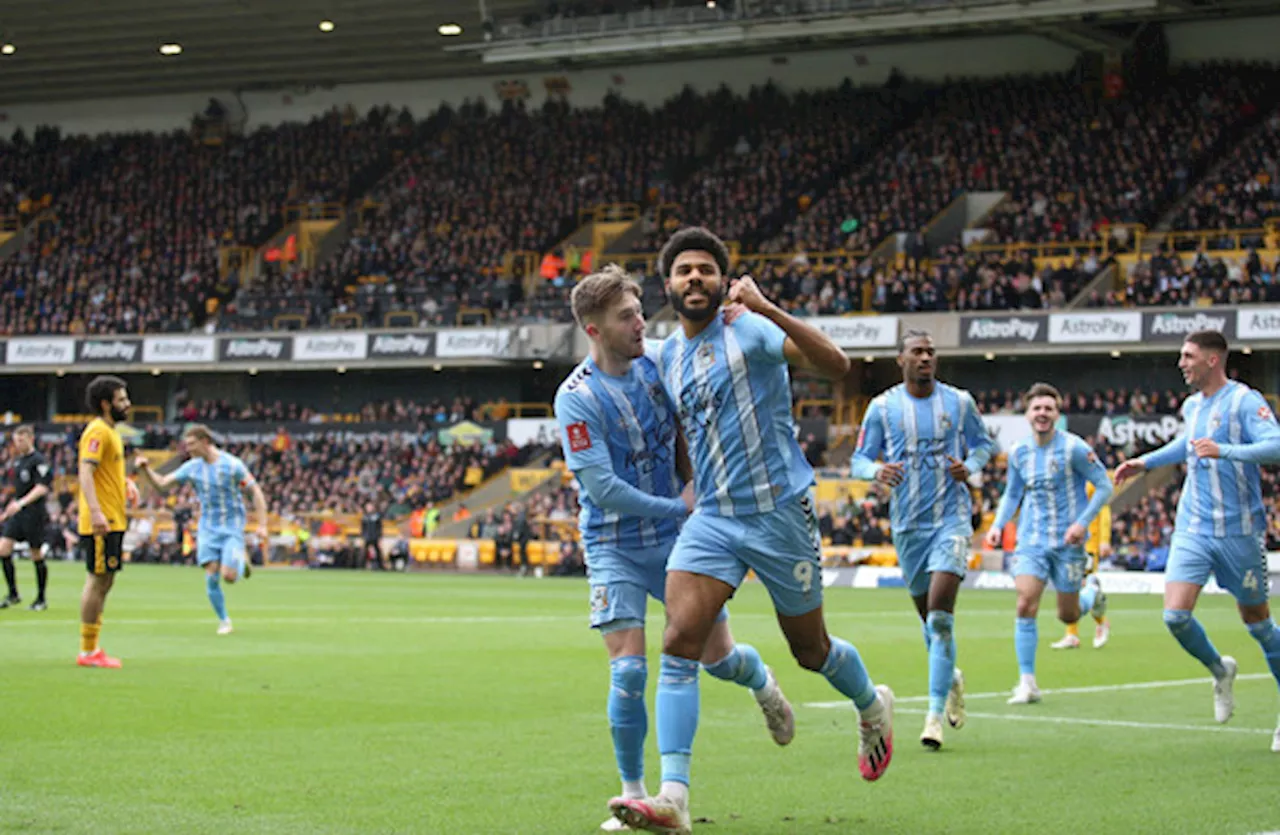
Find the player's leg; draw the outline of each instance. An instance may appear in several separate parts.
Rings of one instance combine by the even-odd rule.
[[[611,810],[618,819],[634,828],[688,835],[691,831],[689,792],[691,754],[699,717],[698,675],[701,659],[719,613],[741,580],[741,572],[734,583],[716,577],[673,568],[678,565],[699,562],[687,553],[681,560],[681,545],[677,544],[668,574],[665,593],[667,617],[655,703],[658,740],[662,766],[662,783],[658,795],[640,800],[619,797],[610,803]],[[692,523],[681,534],[682,543]]]
[[[647,677],[646,643],[643,622],[626,619],[617,619],[601,625],[600,629],[609,658],[610,682],[607,703],[607,715],[621,786],[620,798],[642,799],[647,796],[644,780],[644,746],[648,728],[648,715],[645,700]],[[625,826],[615,817],[611,817],[600,826],[604,831],[617,831]]]
[[[1036,679],[1036,656],[1038,641],[1037,617],[1045,585],[1045,571],[1042,552],[1025,551],[1014,554],[1014,579],[1017,594],[1015,628],[1015,653],[1019,670],[1019,681],[1008,701],[1009,704],[1026,704],[1040,701],[1041,696]]]
[[[690,518],[682,530],[668,560],[664,594],[667,617],[655,703],[658,742],[662,766],[662,784],[658,796],[639,801],[620,799],[610,805],[616,817],[635,828],[686,833],[691,829],[688,800],[691,754],[699,717],[698,671],[711,633],[724,605],[745,576],[746,566],[734,555],[742,537],[742,524],[736,519],[699,514]]]
[[[119,660],[106,655],[99,644],[103,613],[107,596],[114,582],[115,573],[121,568],[123,534],[109,534],[105,536],[86,535],[81,538],[79,546],[88,574],[81,598],[80,652],[76,661],[80,666],[117,668],[122,665]]]
[[[954,728],[961,728],[965,721],[963,673],[956,666],[956,646],[954,634],[954,611],[959,589],[966,572],[972,533],[965,525],[937,529],[931,537],[924,556],[928,585],[924,589],[918,576],[914,579],[913,598],[927,590],[925,621],[929,634],[929,706],[921,742],[926,747],[936,751],[942,744],[942,717]]]
[[[648,677],[644,628],[648,596],[654,585],[665,583],[665,562],[669,547],[652,554],[626,554],[593,546],[586,557],[591,566],[589,624],[601,635],[609,658],[610,676],[607,704],[607,717],[622,789],[621,798],[642,799],[647,795],[644,783],[644,748],[649,724],[645,698]],[[601,827],[608,830],[620,829],[623,824],[611,816]]]
[[[1234,658],[1221,656],[1211,642],[1202,626],[1193,614],[1201,589],[1207,581],[1214,562],[1213,545],[1207,538],[1175,532],[1171,541],[1170,554],[1167,566],[1163,617],[1168,630],[1184,649],[1206,667],[1214,677],[1214,695],[1215,717],[1219,722],[1226,722],[1234,712],[1233,686],[1237,667]]]
[[[892,759],[892,692],[886,687],[876,688],[855,646],[828,633],[822,607],[821,541],[811,496],[807,494],[773,513],[751,518],[746,524],[747,535],[741,554],[768,590],[792,655],[802,668],[821,674],[839,692],[852,701],[860,716],[859,769],[865,780],[879,779]]]
[[[1251,636],[1258,643],[1270,671],[1280,688],[1280,631],[1275,624],[1269,605],[1269,581],[1264,540],[1253,537],[1233,537],[1218,541],[1219,554],[1214,567],[1214,573],[1219,585],[1235,597],[1241,618]]]
[[[1083,614],[1091,610],[1100,588],[1092,585],[1082,588],[1086,558],[1082,551],[1068,545],[1048,550],[1046,557],[1047,578],[1051,579],[1057,593],[1058,618],[1066,625],[1066,632],[1063,638],[1051,646],[1055,649],[1074,649],[1080,646],[1078,624]]]
[[[0,603],[0,608],[6,608],[21,602],[16,583],[16,573],[13,558],[13,553],[15,542],[14,538],[10,536],[13,520],[9,520],[5,525],[5,535],[0,536],[0,561],[7,587],[7,596]]]
[[[222,550],[225,537],[206,532],[197,537],[197,562],[205,573],[206,595],[219,622],[218,634],[225,634],[230,631],[230,620],[227,613],[224,593],[220,582]]]
[[[940,719],[944,717],[953,728],[961,728],[965,721],[964,688],[963,674],[957,666],[954,630],[954,615],[957,596],[963,576],[963,556],[959,574],[948,570],[933,570],[930,575],[926,622],[930,633],[929,672],[929,702],[925,733],[922,737],[922,744],[935,751],[941,746]],[[941,546],[949,549],[968,548],[968,542],[966,538],[961,545],[952,543]],[[930,727],[930,717],[939,720],[936,727]]]
[[[37,587],[37,596],[29,608],[33,611],[42,611],[47,609],[46,595],[48,578],[48,569],[46,558],[49,549],[46,540],[44,526],[39,526],[38,530],[32,532],[32,538],[29,542],[31,549],[31,557],[36,577]]]
[[[740,685],[750,690],[763,713],[772,739],[779,745],[785,746],[794,738],[795,728],[794,714],[772,671],[763,661],[759,653],[753,646],[736,642],[729,627],[727,607],[722,610],[709,636],[703,653],[702,664],[708,674],[718,679]]]

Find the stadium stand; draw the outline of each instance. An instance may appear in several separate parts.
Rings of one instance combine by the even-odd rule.
[[[639,246],[654,250],[679,218],[712,224],[745,252],[761,250],[777,257],[747,264],[798,312],[810,314],[1059,307],[1096,273],[1107,253],[1094,250],[1104,228],[1151,222],[1271,102],[1277,72],[1238,63],[1179,69],[1163,84],[1137,87],[1117,101],[1094,98],[1069,76],[1020,77],[926,88],[904,82],[876,91],[845,85],[809,93],[785,93],[770,84],[745,95],[686,92],[653,110],[610,95],[595,109],[552,101],[532,111],[510,100],[493,112],[480,102],[440,110],[422,123],[382,107],[361,118],[347,109],[304,124],[266,128],[210,148],[183,134],[64,139],[50,129],[6,143],[0,178],[3,199],[23,218],[44,211],[21,252],[0,261],[0,331],[11,333],[89,333],[262,328],[287,312],[310,326],[327,326],[333,313],[352,313],[371,325],[398,311],[426,324],[567,321],[567,290],[592,259],[555,248],[601,205],[614,205],[625,219],[660,211],[668,223],[650,225]],[[919,233],[957,194],[978,190],[1007,190],[1012,197],[988,222],[995,242],[1083,242],[1077,256],[1047,264],[1016,248],[976,254],[947,247],[932,259],[873,266],[856,258],[893,231]],[[1183,227],[1260,224],[1274,205],[1275,138],[1280,116],[1272,114],[1198,191],[1180,219]],[[282,226],[285,206],[349,201],[362,196],[347,242],[318,266],[268,263],[260,280],[243,287],[223,248],[260,245]],[[1091,305],[1180,302],[1186,274],[1175,269],[1169,278],[1139,276],[1123,296],[1100,292]],[[1275,291],[1250,269],[1251,286],[1211,293],[1213,300],[1267,300]],[[509,260],[513,252],[541,255],[545,276],[530,276]],[[71,287],[69,298],[52,307],[50,290]]]
[[[1272,69],[1233,65],[1209,65],[1179,70],[1160,86],[1133,90],[1115,103],[1090,97],[1070,77],[1027,77],[951,85],[931,93],[922,118],[893,137],[870,162],[841,182],[782,234],[771,249],[823,251],[851,247],[841,224],[850,219],[876,227],[878,233],[919,231],[956,196],[967,191],[1009,191],[1013,199],[990,221],[997,242],[1098,240],[1102,228],[1112,224],[1150,223],[1161,208],[1188,187],[1193,168],[1223,150],[1220,143],[1236,135],[1232,128],[1252,117],[1274,89],[1277,74]]]
[[[222,269],[219,252],[223,246],[258,246],[283,225],[286,204],[343,201],[366,187],[389,163],[392,150],[413,131],[383,108],[362,117],[336,111],[308,123],[266,128],[215,146],[199,145],[184,133],[105,135],[90,142],[68,139],[66,150],[53,138],[21,148],[19,156],[36,168],[32,178],[53,200],[20,252],[0,262],[0,333],[96,333],[185,331],[200,326],[237,295],[238,275]],[[52,179],[45,175],[52,155],[63,173]]]
[[[1178,217],[1177,227],[1184,230],[1214,230],[1259,229],[1267,219],[1280,214],[1280,111],[1272,113],[1259,129],[1227,155],[1219,169],[1195,187],[1188,204]]]

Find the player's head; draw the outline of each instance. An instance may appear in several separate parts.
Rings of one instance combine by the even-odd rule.
[[[1039,434],[1047,434],[1055,428],[1061,412],[1062,396],[1056,388],[1048,383],[1038,382],[1029,389],[1025,397],[1026,415],[1034,431]]]
[[[573,289],[570,299],[572,311],[578,323],[595,344],[607,352],[632,359],[643,356],[645,324],[641,301],[642,292],[639,284],[617,265],[609,264],[602,269],[583,278]]]
[[[125,381],[118,377],[109,375],[101,375],[91,381],[86,391],[86,405],[90,413],[97,417],[109,417],[113,422],[126,421],[131,405]]]
[[[1178,365],[1188,386],[1200,389],[1225,376],[1225,370],[1229,347],[1224,335],[1220,332],[1212,330],[1201,330],[1187,336],[1181,348]]]
[[[729,267],[729,253],[724,241],[703,227],[691,227],[677,231],[667,242],[659,254],[658,262],[672,306],[681,317],[697,322],[705,321],[716,314],[722,303],[725,291],[724,283]]]
[[[17,427],[13,433],[13,442],[16,453],[20,456],[24,456],[30,453],[34,448],[35,437],[33,428],[29,425],[24,424]]]
[[[190,424],[185,429],[182,436],[183,448],[190,457],[202,457],[208,454],[215,444],[215,440],[211,431],[205,426],[201,424]]]
[[[912,383],[930,383],[934,380],[937,356],[932,336],[928,331],[917,329],[909,329],[902,334],[899,344],[898,364],[902,370],[904,382]]]

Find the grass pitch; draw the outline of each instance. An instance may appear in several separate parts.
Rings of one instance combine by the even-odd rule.
[[[608,671],[600,640],[586,629],[587,591],[582,581],[263,570],[227,594],[236,634],[218,638],[198,569],[129,566],[109,600],[102,645],[125,662],[121,671],[76,668],[78,594],[83,575],[78,566],[55,565],[48,612],[0,611],[0,833],[595,833],[617,784],[604,712]],[[703,711],[694,762],[693,811],[701,833],[1249,833],[1280,829],[1280,756],[1268,751],[1278,705],[1276,687],[1227,598],[1206,598],[1198,613],[1221,651],[1240,660],[1236,716],[1227,727],[1213,724],[1209,680],[1164,631],[1157,597],[1112,597],[1113,642],[1102,650],[1050,651],[1061,625],[1042,613],[1039,676],[1042,688],[1083,690],[1047,694],[1042,704],[1014,708],[1003,702],[1017,675],[1013,652],[1013,595],[995,592],[963,592],[957,617],[960,663],[968,680],[970,721],[934,755],[918,746],[927,666],[919,626],[903,590],[829,591],[826,605],[831,630],[857,644],[876,681],[891,684],[900,698],[894,765],[877,785],[857,777],[852,711],[828,706],[839,694],[790,662],[761,586],[749,585],[732,603],[737,639],[757,645],[796,707],[799,734],[788,749],[775,748],[748,693],[703,676]],[[651,720],[648,785],[656,791],[658,766]],[[650,706],[656,678],[657,629],[651,629]],[[19,565],[24,594],[32,593],[30,566]]]

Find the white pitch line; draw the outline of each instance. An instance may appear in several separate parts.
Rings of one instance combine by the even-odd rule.
[[[1219,725],[1194,725],[1163,723],[1153,723],[1132,721],[1037,715],[1026,713],[1011,713],[1007,714],[966,712],[969,718],[1072,725],[1088,725],[1092,726],[1216,733],[1232,733],[1254,735],[1270,735],[1274,732],[1270,729],[1246,728]],[[917,708],[908,708],[894,711],[902,714],[925,715],[928,711]]]
[[[1158,689],[1212,683],[1212,678],[1187,679],[1127,683],[1121,684],[1062,688],[1041,690],[1042,694],[1086,694],[1135,690]],[[1011,690],[964,694],[966,701],[999,698],[1008,698]],[[803,703],[803,707],[823,709],[832,709],[847,708],[851,702],[847,700]],[[896,704],[924,703],[928,701],[929,695],[896,698]],[[1237,681],[1271,679],[1271,674],[1257,673],[1237,675]]]

